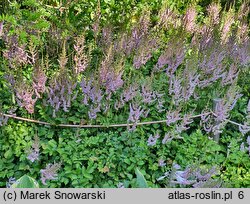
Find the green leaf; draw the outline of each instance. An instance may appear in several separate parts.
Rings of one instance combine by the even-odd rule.
[[[31,177],[30,177],[26,175],[25,175],[20,178],[13,184],[12,185],[11,187],[14,188],[39,188],[39,185],[36,180]]]
[[[139,170],[140,169],[136,168],[135,172],[136,174],[137,179],[136,177],[136,183],[138,188],[148,188],[148,185],[146,180],[143,175]]]
[[[4,153],[4,157],[7,159],[11,158],[13,154],[12,151],[13,150],[8,149],[10,150],[8,150]]]

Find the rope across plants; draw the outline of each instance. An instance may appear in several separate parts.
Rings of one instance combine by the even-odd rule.
[[[135,125],[135,123],[123,123],[119,124],[101,125],[82,124],[54,124],[38,120],[25,118],[23,117],[19,117],[15,115],[10,114],[0,113],[0,116],[3,116],[8,118],[12,118],[20,121],[24,121],[32,123],[40,124],[42,125],[55,126],[67,128],[67,127],[70,128],[112,128],[127,127]],[[168,121],[166,120],[156,120],[158,121],[153,121],[137,122],[136,125],[138,126],[156,124],[165,123]],[[215,116],[216,116],[216,114],[212,112],[207,112],[207,113],[196,115],[190,116],[190,118],[197,118],[202,116],[206,116],[212,114]],[[244,125],[238,123],[227,119],[225,121],[232,124],[236,125],[240,127],[244,127]]]

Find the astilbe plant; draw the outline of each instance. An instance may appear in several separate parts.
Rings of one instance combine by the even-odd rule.
[[[183,19],[185,29],[189,32],[191,32],[191,33],[195,31],[196,27],[196,23],[195,22],[197,14],[196,9],[193,7],[189,7],[187,10],[185,15]]]
[[[1,114],[0,115],[0,126],[2,126],[6,125],[8,121],[8,117],[4,116]]]
[[[37,96],[36,98],[33,88],[29,86],[29,85],[24,82],[19,85],[21,86],[19,86],[16,84],[15,90],[14,88],[16,95],[16,100],[18,104],[20,107],[24,107],[30,114],[34,113],[35,104],[37,100]]]
[[[57,116],[55,114],[61,107],[66,112],[70,111],[68,110],[71,106],[71,102],[76,98],[78,92],[74,93],[74,90],[77,84],[67,77],[59,76],[59,77],[54,79],[51,83],[47,90],[48,97],[48,101],[47,102],[54,108],[53,113],[53,117]]]
[[[223,98],[218,98],[214,99],[214,103],[213,114],[211,115],[207,114],[206,116],[206,111],[204,111],[204,115],[201,117],[201,121],[203,121],[203,126],[205,131],[208,132],[214,132],[212,133],[217,134],[221,133],[223,128],[224,128],[228,121],[226,120],[229,118],[229,114],[236,104],[237,100],[243,95],[238,92],[238,87],[234,86],[231,86]]]
[[[135,85],[131,85],[123,90],[122,95],[122,100],[125,102],[131,101],[138,93],[138,90],[139,88],[137,84],[133,84]]]
[[[124,56],[119,54],[116,49],[115,47],[115,43],[113,42],[110,46],[105,49],[104,53],[104,57],[102,61],[101,62],[99,70],[99,80],[106,90],[107,97],[110,98],[113,92],[115,92],[120,88],[123,86],[124,82],[122,78],[124,66]]]
[[[210,4],[207,9],[209,20],[209,22],[211,26],[215,26],[215,25],[219,24],[220,20],[220,14],[221,8],[219,4],[218,3],[214,3],[214,2]]]
[[[158,181],[162,180],[167,178],[169,187],[177,187],[175,186],[179,185],[182,187],[204,188],[218,188],[222,186],[222,182],[218,179],[213,179],[212,177],[219,173],[218,172],[217,167],[213,166],[212,168],[208,169],[202,168],[195,165],[186,167],[185,170],[180,170],[181,166],[175,163],[174,163],[170,172],[166,172],[162,177],[158,178]]]
[[[45,169],[41,169],[40,171],[41,175],[41,181],[43,185],[47,185],[46,181],[49,180],[57,180],[57,171],[60,170],[61,166],[61,163],[56,163],[52,164],[48,164]]]
[[[75,64],[74,69],[74,71],[77,75],[78,74],[86,70],[87,67],[89,62],[89,56],[86,55],[85,46],[85,37],[86,36],[82,35],[78,37],[77,37],[75,41],[74,48],[75,52],[74,59]]]
[[[41,98],[41,94],[43,94],[46,90],[46,84],[47,78],[43,70],[41,69],[43,68],[36,68],[38,69],[34,69],[33,80],[33,88],[35,93],[38,98]]]
[[[247,114],[246,119],[243,124],[239,126],[239,131],[244,135],[246,135],[249,131],[250,133],[250,98],[247,105]],[[250,142],[250,140],[248,137],[248,142]]]
[[[155,51],[158,47],[158,43],[156,38],[153,38],[153,36],[150,36],[149,40],[148,38],[143,39],[143,41],[141,41],[140,46],[137,51],[137,53],[134,58],[133,61],[133,66],[137,69],[141,68],[144,65],[151,59],[153,51]]]
[[[229,37],[231,33],[231,27],[234,22],[234,13],[232,9],[225,15],[223,20],[224,20],[221,30],[221,41],[224,45],[225,44],[228,42]]]
[[[166,115],[166,122],[167,126],[170,126],[170,124],[174,123],[180,120],[181,120],[180,113],[179,113],[180,111],[179,110],[175,110],[173,111],[169,110]]]
[[[151,24],[150,19],[150,11],[148,10],[144,10],[138,22],[134,24],[128,37],[127,45],[125,45],[127,51],[125,52],[128,54],[129,54],[139,49],[140,46],[144,46],[143,41],[144,43],[149,34]]]
[[[35,57],[42,53],[36,53],[32,44],[27,52],[26,45],[20,43],[17,36],[4,33],[3,22],[0,22],[0,33],[6,46],[3,56],[9,66],[10,70],[14,68],[32,66],[34,70],[32,81],[32,87],[25,83],[18,86],[15,77],[21,75],[16,70],[8,76],[9,84],[15,93],[18,104],[30,113],[34,113],[34,107],[37,99],[43,97],[45,90],[47,91],[47,102],[53,109],[53,117],[61,109],[68,113],[72,102],[78,95],[77,88],[81,89],[81,96],[85,114],[91,121],[98,119],[101,112],[107,112],[111,105],[116,109],[116,113],[129,109],[127,123],[132,123],[132,127],[128,127],[130,131],[135,129],[142,118],[146,118],[152,114],[153,118],[164,116],[167,131],[161,141],[161,145],[166,145],[176,138],[183,139],[182,133],[189,129],[195,118],[193,106],[198,107],[197,111],[201,111],[201,125],[207,133],[218,134],[222,132],[224,127],[229,121],[230,113],[239,99],[242,95],[236,85],[241,73],[248,68],[250,57],[249,53],[250,47],[246,17],[249,9],[244,5],[240,8],[242,15],[237,14],[231,9],[227,12],[222,13],[219,4],[213,3],[207,8],[208,16],[204,22],[195,23],[198,15],[194,6],[189,7],[183,16],[168,8],[163,8],[159,14],[159,20],[155,25],[150,23],[150,11],[145,11],[129,31],[112,35],[113,31],[107,27],[101,30],[100,1],[97,13],[92,29],[99,53],[85,54],[93,44],[85,41],[84,34],[76,37],[74,42],[69,42],[70,37],[63,40],[63,49],[58,61],[59,70],[48,82],[46,87],[47,77],[42,67],[36,67]],[[178,164],[174,164],[171,171],[166,173],[159,179],[168,178],[170,187],[221,187],[221,181],[213,178],[218,172],[215,166],[209,169],[195,166],[180,167]],[[48,180],[57,180],[57,172],[61,167],[61,163],[49,164],[40,171],[42,184],[46,185]],[[153,87],[149,79],[135,81],[132,77],[136,74],[140,77],[145,70],[141,67],[145,67],[151,76],[151,81],[158,82],[158,76],[164,75],[166,82],[162,87]],[[216,100],[215,96],[210,96],[206,108],[194,101],[203,97],[202,93],[207,93],[210,89],[215,90],[218,99],[212,111],[211,102]],[[33,162],[39,159],[39,141],[36,136],[26,159]],[[250,130],[250,101],[248,101],[248,115],[244,124],[239,125],[239,131],[245,136]],[[155,147],[161,136],[159,132],[149,136],[146,142],[150,149]],[[51,56],[55,54],[56,48],[48,46],[45,53]],[[165,168],[166,163],[161,156],[158,160],[158,166]],[[0,114],[0,124],[5,123],[7,118]],[[250,137],[248,136],[246,141],[250,155]],[[73,50],[65,50],[68,45],[73,45]],[[245,144],[241,143],[241,150],[246,151]],[[103,35],[101,40],[97,39],[99,34]],[[152,66],[149,62],[157,62]],[[72,51],[73,55],[66,56]],[[155,106],[159,112],[154,111]],[[118,185],[123,188],[123,183]],[[59,40],[62,36],[56,36]],[[164,99],[170,99],[170,103]],[[150,67],[154,67],[153,72]],[[221,90],[216,92],[216,88]]]
[[[17,68],[23,65],[29,64],[28,55],[25,49],[25,45],[20,45],[20,43],[18,41],[18,36],[14,35],[12,36],[8,36],[6,33],[3,38],[7,48],[3,53],[3,56],[8,60],[10,68]]]
[[[0,23],[0,37],[3,35],[3,31],[4,23],[2,20]]]
[[[169,133],[166,133],[162,141],[162,144],[165,144],[171,142],[174,137],[174,134],[171,132],[167,132]]]
[[[160,138],[159,132],[158,134],[157,132],[154,136],[150,135],[148,139],[147,144],[148,146],[152,146],[156,145],[157,139]]]
[[[191,113],[189,114],[185,114],[182,119],[180,123],[180,124],[177,125],[176,129],[176,133],[180,135],[182,132],[187,130],[191,127],[188,126],[193,122],[192,116],[193,114]]]
[[[141,87],[141,93],[142,99],[142,103],[146,104],[150,104],[154,102],[155,100],[156,102],[157,96],[157,92],[150,90],[152,88],[147,84],[148,85],[144,84]]]
[[[56,117],[55,113],[60,109],[58,108],[64,108],[62,109],[66,112],[70,111],[67,109],[71,107],[71,103],[77,96],[78,92],[74,92],[75,89],[77,85],[77,82],[74,82],[66,68],[67,62],[68,62],[68,58],[66,57],[65,42],[64,43],[62,53],[58,61],[59,61],[60,70],[59,71],[56,75],[53,80],[50,81],[50,84],[47,90],[48,98],[47,102],[54,108],[53,113],[53,117]]]
[[[27,159],[31,161],[32,162],[33,162],[39,159],[40,151],[40,147],[39,149],[40,143],[39,145],[40,141],[37,135],[34,138],[34,142],[33,140],[31,148],[27,151],[28,154]]]
[[[132,122],[133,124],[132,128],[129,130],[131,131],[136,129],[136,126],[138,122],[139,122],[141,117],[143,117],[143,115],[145,112],[145,111],[142,107],[135,103],[130,103],[129,106],[130,108],[129,117],[127,121],[128,123]]]
[[[93,77],[91,77],[88,81],[83,78],[82,79],[80,83],[81,88],[84,95],[83,102],[84,105],[86,105],[90,106],[90,108],[88,112],[88,115],[90,119],[96,119],[98,111],[99,112],[101,112],[101,102],[104,96],[103,92],[98,84],[96,84]]]
[[[159,58],[155,68],[156,71],[161,70],[165,71],[167,75],[171,77],[175,72],[178,67],[178,66],[182,64],[185,56],[185,51],[184,40],[181,38],[178,40],[174,38],[168,43],[168,44],[167,48],[164,50]]]
[[[181,17],[180,19],[179,14],[172,9],[168,8],[170,7],[163,6],[159,13],[159,18],[158,25],[156,25],[160,28],[168,30],[172,28],[174,28],[176,29],[180,27],[181,23]]]
[[[203,22],[195,22],[199,15],[194,6],[188,7],[185,14],[181,15],[178,12],[164,6],[159,13],[159,22],[152,24],[150,18],[150,10],[144,10],[138,21],[133,23],[130,30],[116,33],[108,26],[102,29],[100,22],[100,6],[92,30],[95,34],[94,39],[100,53],[85,54],[93,44],[85,41],[85,35],[80,35],[75,38],[74,42],[70,42],[70,38],[64,37],[62,43],[62,52],[58,59],[59,65],[59,70],[48,82],[47,88],[45,87],[46,81],[46,75],[42,69],[34,69],[32,89],[18,90],[16,95],[19,105],[26,108],[30,113],[34,113],[34,106],[37,98],[41,98],[46,88],[47,92],[47,102],[53,107],[53,116],[61,108],[68,113],[72,101],[77,97],[77,90],[80,86],[82,93],[83,103],[87,108],[89,119],[96,119],[99,112],[106,111],[112,106],[117,110],[129,108],[129,116],[127,123],[134,123],[133,130],[142,117],[147,117],[151,111],[150,106],[155,105],[160,114],[166,111],[166,126],[175,127],[175,134],[179,134],[187,129],[193,120],[191,116],[181,113],[188,109],[191,101],[201,99],[199,93],[218,86],[228,93],[217,106],[213,114],[202,116],[202,120],[206,125],[206,131],[219,132],[224,126],[237,99],[242,96],[231,89],[237,81],[242,71],[242,67],[246,68],[250,60],[249,51],[250,47],[247,32],[248,25],[245,18],[249,10],[244,4],[240,9],[244,13],[243,17],[231,9],[222,13],[219,4],[213,2],[207,9],[208,15]],[[6,48],[4,55],[12,68],[15,63],[21,65],[27,64],[34,56],[29,57],[25,49],[25,45],[20,44],[16,35],[11,36],[3,33]],[[154,90],[151,84],[142,80],[133,84],[129,83],[134,73],[140,73],[140,68],[146,65],[147,61],[156,62],[153,71],[148,68],[153,80],[157,81],[162,71],[166,73],[166,86],[161,90]],[[67,56],[66,46],[73,44],[73,55]],[[172,97],[172,101],[168,104],[164,99]],[[152,59],[153,54],[160,57]],[[35,62],[29,65],[36,66]],[[167,30],[171,31],[165,36]],[[91,65],[95,60],[95,66]],[[50,50],[46,48],[46,53]],[[127,64],[132,65],[127,68]],[[245,126],[240,126],[243,130]],[[91,72],[91,76],[87,75]]]

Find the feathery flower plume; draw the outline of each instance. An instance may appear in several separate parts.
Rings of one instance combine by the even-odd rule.
[[[247,66],[250,62],[250,54],[249,56],[250,50],[250,42],[249,40],[243,44],[238,45],[240,44],[234,43],[231,47],[231,55],[233,59],[236,63],[238,63],[242,66]]]
[[[181,132],[186,130],[189,129],[188,125],[190,125],[193,121],[192,117],[191,119],[192,114],[185,114],[182,120],[180,125],[177,126],[176,130],[179,135]]]
[[[156,101],[156,96],[155,92],[150,90],[150,87],[145,85],[144,83],[142,86],[142,93],[141,91],[142,101],[143,103],[150,104],[155,101]]]
[[[101,111],[100,107],[101,105],[102,104],[98,104],[98,106],[94,108],[92,105],[89,111],[88,110],[89,119],[96,119],[97,115],[97,113]]]
[[[239,131],[244,135],[248,133],[249,131],[250,133],[250,124],[248,122],[244,122],[244,124],[239,126]]]
[[[18,37],[16,36],[5,37],[4,40],[5,40],[7,49],[3,52],[3,56],[7,59],[10,65],[10,67],[14,68],[17,66],[19,66],[24,65],[29,63],[28,59],[28,55],[25,50],[25,45],[19,45],[18,41]]]
[[[62,50],[62,52],[58,60],[60,66],[61,72],[65,72],[66,64],[67,66],[68,59],[66,55],[66,40],[64,40]]]
[[[167,132],[169,133],[166,133],[162,141],[162,144],[165,144],[169,142],[173,139],[173,135],[172,137],[171,133]]]
[[[181,19],[179,18],[178,17],[177,13],[172,10],[169,8],[165,8],[160,11],[159,16],[158,27],[162,28],[163,26],[166,29],[168,29],[172,27],[177,28],[179,27],[181,23]]]
[[[134,123],[133,127],[130,129],[131,131],[135,129],[136,127],[136,123],[139,122],[140,117],[142,117],[144,112],[144,109],[140,108],[142,107],[135,104],[130,103],[129,105],[130,107],[130,111],[128,120],[128,124],[130,122]]]
[[[157,132],[157,134],[153,136],[151,134],[149,137],[147,141],[147,145],[150,146],[154,146],[156,143],[158,138],[160,138],[159,134]]]
[[[219,122],[226,120],[228,118],[229,114],[228,115],[229,109],[229,108],[222,99],[220,99],[216,100],[216,101],[214,109],[214,112],[216,116],[216,120],[215,118],[216,121],[221,121]]]
[[[109,25],[108,27],[104,27],[102,30],[102,34],[101,43],[102,47],[104,47],[106,49],[111,46],[113,38],[112,33],[112,29]]]
[[[172,169],[173,170],[164,177],[169,177],[169,181],[170,185],[175,187],[176,184],[183,186],[189,186],[195,188],[203,188],[207,187],[211,188],[220,187],[222,183],[218,180],[212,178],[212,176],[218,174],[217,168],[213,166],[211,169],[207,169],[194,166],[189,166],[184,169],[186,170],[179,170],[181,169],[180,165],[174,163]]]
[[[94,19],[94,24],[93,22],[92,28],[94,32],[95,39],[97,39],[97,36],[99,32],[100,28],[101,12],[101,7],[100,0],[98,0],[97,4],[96,11]]]
[[[216,25],[218,24],[220,19],[219,18],[220,11],[221,9],[219,4],[213,2],[213,3],[210,4],[207,9],[209,17],[211,24],[212,25]]]
[[[138,87],[136,84],[135,86],[131,85],[129,87],[123,90],[122,97],[125,102],[127,102],[131,100],[137,95],[138,91]]]
[[[40,171],[41,175],[41,181],[43,185],[47,185],[46,182],[48,180],[57,180],[57,172],[61,167],[61,163],[55,163],[53,164],[48,164],[45,169],[41,169]]]
[[[221,80],[222,85],[224,85],[233,84],[235,80],[236,79],[237,79],[239,73],[238,66],[234,63],[232,63],[229,68],[228,72],[222,77],[222,82]]]
[[[248,29],[249,29],[247,24],[245,23],[240,23],[240,25],[238,26],[236,35],[239,43],[242,44],[248,43],[246,42],[249,40]]]
[[[166,122],[167,126],[170,126],[170,124],[174,123],[182,119],[180,117],[179,111],[175,110],[176,111],[168,111],[167,113],[166,120],[167,118]]]
[[[173,98],[174,104],[178,106],[179,104],[182,99],[182,93],[183,89],[182,82],[183,79],[177,76],[176,78],[173,74],[170,78],[169,85],[169,94],[173,96]]]
[[[158,101],[157,106],[156,107],[159,113],[163,112],[164,110],[165,112],[165,107],[164,106],[165,100],[161,99],[156,100]]]
[[[40,156],[39,149],[39,139],[37,135],[34,137],[34,140],[31,148],[28,150],[28,154],[27,159],[31,161],[31,162],[35,162],[34,161],[39,159],[39,154]]]
[[[214,124],[213,118],[211,114],[209,114],[207,109],[204,109],[201,114],[201,116],[200,125],[204,127],[203,128],[207,133],[211,132]]]
[[[16,90],[16,97],[17,102],[20,107],[24,107],[30,114],[34,113],[34,106],[37,100],[37,97],[33,99],[34,91],[25,85],[22,87],[17,87]]]
[[[187,31],[193,33],[195,31],[196,27],[195,20],[197,15],[196,10],[193,6],[189,8],[188,8],[185,15],[183,19],[184,23],[184,26]]]
[[[223,25],[221,31],[221,38],[222,44],[226,44],[228,41],[229,37],[231,33],[230,34],[231,30],[231,27],[234,22],[234,14],[232,10],[230,10],[225,16]]]
[[[137,53],[134,57],[133,62],[133,66],[137,69],[144,65],[150,60],[152,56],[152,52],[157,49],[157,40],[152,38],[153,39],[145,39],[140,46],[137,51]]]
[[[11,188],[13,184],[17,183],[18,181],[17,182],[16,178],[12,177],[11,176],[6,184],[6,188]]]
[[[114,106],[115,109],[118,110],[123,107],[124,107],[125,103],[125,102],[122,97],[122,94],[120,97],[120,100],[116,100]]]
[[[57,116],[55,114],[61,107],[66,112],[68,112],[68,108],[71,107],[71,101],[72,101],[76,98],[77,94],[77,92],[74,94],[73,92],[77,84],[78,83],[73,83],[73,81],[68,77],[63,75],[63,71],[59,76],[53,79],[53,81],[51,81],[51,84],[47,91],[48,95],[48,102],[54,109],[53,113],[53,117]]]
[[[199,82],[199,79],[200,75],[195,73],[197,71],[189,70],[188,69],[186,70],[190,72],[184,75],[187,76],[186,84],[183,86],[182,91],[182,96],[184,100],[184,101],[188,101],[190,98],[194,93],[196,86],[198,86]]]
[[[3,28],[4,22],[2,20],[0,23],[0,38],[3,34]]]
[[[109,74],[105,83],[104,82],[106,89],[106,93],[108,94],[112,92],[114,92],[118,89],[122,87],[124,83],[121,77],[122,77],[123,72],[121,72],[117,75],[116,76],[114,72],[110,73]]]
[[[158,166],[162,167],[166,166],[166,164],[164,160],[160,159],[158,162]]]
[[[46,86],[45,86],[47,79],[47,78],[43,70],[38,68],[36,69],[34,69],[33,78],[33,84],[32,82],[33,88],[37,97],[40,98],[41,98],[41,93],[42,95],[45,91]]]
[[[66,112],[68,112],[68,108],[71,107],[71,101],[75,99],[77,97],[77,93],[78,92],[74,93],[74,89],[76,88],[77,83],[74,83],[72,79],[70,78],[66,69],[66,64],[67,66],[68,59],[66,56],[66,39],[63,43],[62,53],[61,54],[58,61],[59,63],[60,69],[58,73],[56,73],[56,76],[51,80],[50,85],[47,90],[48,96],[48,103],[54,108],[53,113],[53,117],[56,117],[55,113],[61,108]]]
[[[182,39],[180,40],[174,39],[170,41],[166,50],[161,54],[155,67],[155,70],[164,70],[168,76],[172,76],[175,72],[179,65],[181,65],[184,59],[185,55],[184,41]]]
[[[76,54],[75,52],[74,59],[75,64],[74,71],[77,75],[78,74],[82,72],[87,68],[88,64],[88,58],[86,54],[85,53],[85,37],[86,36],[82,35],[77,38],[76,38],[74,47]]]
[[[237,17],[239,21],[246,21],[247,18],[250,10],[249,5],[249,1],[247,0],[245,2],[245,0],[242,2],[237,14]]]

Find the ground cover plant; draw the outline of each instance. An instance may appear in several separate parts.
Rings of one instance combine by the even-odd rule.
[[[200,188],[205,187],[250,187],[250,80],[249,1],[223,2],[198,0],[194,1],[169,1],[165,0],[139,1],[128,0],[124,1],[91,1],[28,0],[20,1],[4,1],[0,7],[0,150],[0,187],[22,187],[26,185],[33,187],[149,187],[153,188],[170,187]]]

